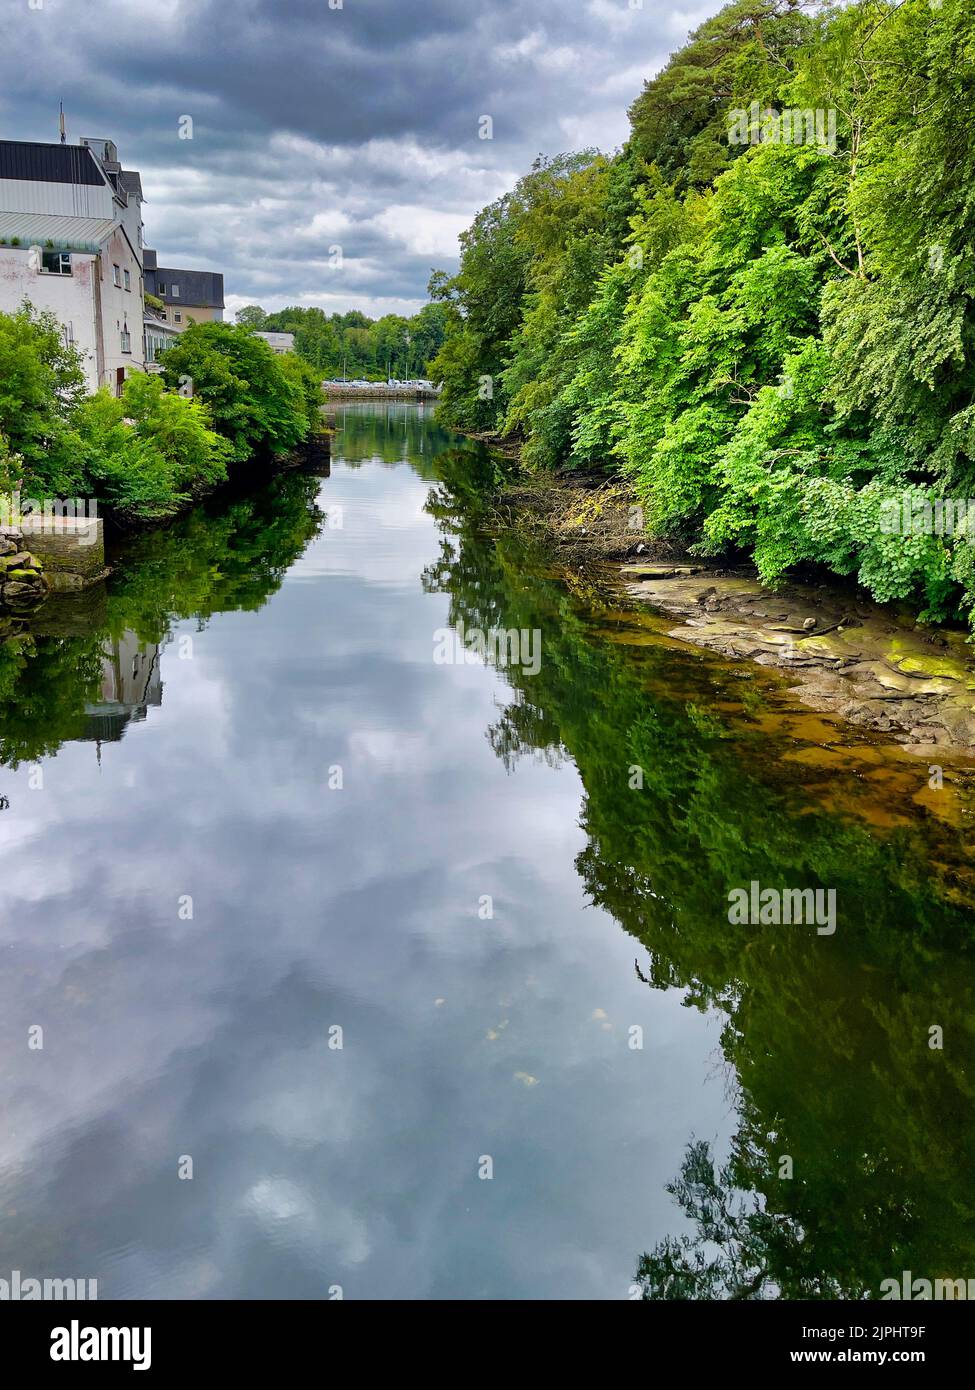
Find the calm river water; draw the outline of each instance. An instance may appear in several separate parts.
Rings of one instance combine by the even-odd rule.
[[[889,1276],[975,1276],[975,984],[969,801],[960,775],[931,792],[927,768],[801,711],[777,678],[676,646],[654,616],[623,611],[603,589],[563,579],[513,537],[484,532],[475,483],[493,467],[479,450],[438,431],[424,407],[339,408],[330,477],[295,473],[243,497],[225,498],[123,548],[106,592],[51,602],[0,658],[0,1276],[97,1278],[99,1297],[601,1298],[654,1295],[828,1297],[874,1291]],[[730,924],[728,891],[751,882],[836,891],[836,929]],[[443,660],[443,628],[514,629],[539,642],[537,666]],[[716,1200],[724,1213],[717,1233],[700,1218]]]

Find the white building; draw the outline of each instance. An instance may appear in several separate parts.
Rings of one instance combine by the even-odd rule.
[[[154,310],[147,304],[144,322],[146,361],[146,371],[150,373],[158,373],[162,371],[160,355],[178,340],[181,330],[167,322],[165,317]]]
[[[0,140],[0,311],[14,312],[27,300],[38,310],[51,310],[62,325],[66,341],[79,349],[90,391],[106,385],[119,392],[127,374],[145,370],[142,192],[139,174],[121,168],[113,142],[86,138],[75,145]]]
[[[275,332],[257,331],[254,335],[266,340],[275,354],[286,354],[294,351],[295,334],[288,332]]]

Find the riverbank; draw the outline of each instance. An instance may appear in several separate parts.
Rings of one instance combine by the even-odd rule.
[[[683,643],[786,672],[798,697],[808,706],[885,735],[919,757],[949,754],[975,758],[975,657],[962,629],[921,625],[905,608],[879,605],[862,590],[839,582],[787,583],[773,591],[759,583],[754,566],[711,563],[686,554],[676,542],[643,537],[639,500],[623,481],[581,474],[519,476],[499,492],[494,510],[499,525],[517,525],[550,547],[559,565],[575,574],[592,570],[622,589],[629,601],[675,620],[666,635]]]
[[[55,515],[33,525],[30,514],[18,526],[0,525],[0,642],[21,634],[24,619],[37,611],[54,594],[72,593],[98,586],[112,574],[105,557],[105,529],[100,518],[79,515],[77,519]],[[292,472],[303,471],[328,476],[333,431],[324,425],[320,431],[287,453],[264,459],[259,477],[243,477],[238,469],[233,476],[185,501],[169,515],[154,520],[129,518],[127,525],[111,518],[108,533],[116,542],[145,535],[172,526],[204,502],[253,493],[255,485]]]

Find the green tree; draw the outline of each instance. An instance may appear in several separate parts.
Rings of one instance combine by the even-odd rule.
[[[266,312],[260,305],[246,305],[235,313],[235,321],[239,325],[260,330],[264,328],[268,317]]]
[[[267,343],[245,327],[211,322],[192,324],[162,356],[163,376],[172,390],[191,380],[193,393],[209,407],[215,429],[229,441],[233,462],[240,464],[257,456],[279,454],[294,448],[308,436],[311,426],[305,384],[274,355]]]
[[[42,496],[76,496],[83,490],[83,474],[71,447],[69,422],[72,410],[84,395],[84,376],[78,352],[65,344],[63,329],[51,313],[37,313],[28,303],[14,314],[0,314],[0,434],[6,441],[4,468],[8,483],[19,483],[26,494]]]

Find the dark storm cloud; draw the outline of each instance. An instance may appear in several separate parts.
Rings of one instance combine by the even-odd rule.
[[[422,301],[430,268],[456,266],[456,237],[479,207],[509,187],[537,155],[593,144],[611,150],[626,136],[625,110],[643,83],[717,2],[685,10],[652,1],[596,0],[571,5],[550,0],[345,0],[339,9],[322,0],[99,0],[3,0],[3,43],[0,49],[0,112],[6,137],[56,139],[58,99],[64,98],[71,138],[92,133],[114,137],[124,163],[142,171],[148,239],[166,261],[224,270],[229,310],[256,299],[270,308],[291,302],[319,303],[328,310],[359,306],[372,313],[408,310]],[[479,139],[479,119],[488,114],[494,122],[494,139]],[[179,139],[180,117],[193,120],[193,139]],[[342,247],[342,268],[329,264],[334,246]]]

